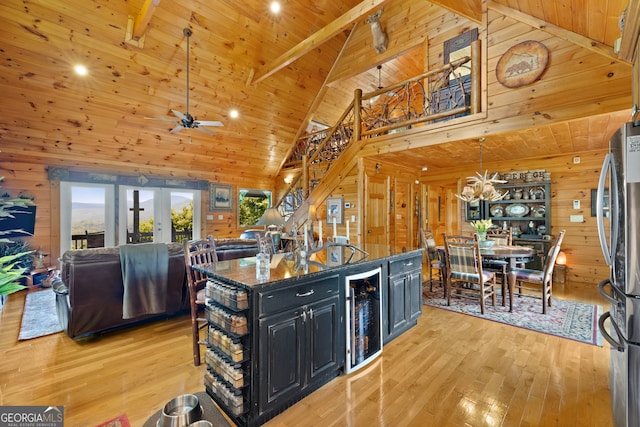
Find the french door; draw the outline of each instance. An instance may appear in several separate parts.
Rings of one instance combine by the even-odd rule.
[[[200,224],[200,192],[193,190],[180,190],[164,188],[144,188],[129,186],[119,186],[119,215],[118,240],[123,243],[164,242],[180,241],[184,238],[192,239],[201,237],[199,227],[194,225]],[[185,206],[191,205],[192,219],[190,231],[182,232],[172,220],[172,212],[181,212]]]
[[[136,242],[162,242],[181,241],[185,238],[200,238],[200,211],[201,199],[199,190],[164,188],[148,188],[107,184],[91,184],[61,181],[60,188],[60,253],[73,249],[115,246],[133,242],[134,228],[138,229]],[[138,226],[134,227],[134,212],[138,212]],[[137,191],[138,202],[134,206],[134,195]]]

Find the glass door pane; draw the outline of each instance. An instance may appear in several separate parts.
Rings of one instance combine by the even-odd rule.
[[[114,246],[114,224],[113,205],[114,195],[113,186],[107,185],[96,185],[61,182],[61,199],[61,253],[71,249],[79,249]]]
[[[156,229],[161,226],[157,223],[156,212],[156,205],[158,198],[158,190],[154,189],[147,189],[131,187],[124,187],[124,197],[120,198],[121,208],[121,213],[120,217],[125,219],[123,224],[121,219],[121,241],[127,244],[144,243],[158,241],[156,234]],[[122,235],[123,227],[125,232],[124,236]]]
[[[170,213],[171,223],[169,241],[176,242],[181,242],[185,239],[189,240],[193,239],[194,219],[194,196],[193,192],[174,191],[168,190],[168,198],[170,201]]]

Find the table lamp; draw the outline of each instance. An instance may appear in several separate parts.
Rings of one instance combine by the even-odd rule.
[[[273,242],[276,247],[278,247],[280,243],[280,230],[281,226],[285,224],[285,220],[280,213],[277,208],[271,207],[266,210],[256,224],[264,226],[269,232],[272,237]]]

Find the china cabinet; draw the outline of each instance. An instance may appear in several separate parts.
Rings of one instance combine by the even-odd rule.
[[[496,201],[484,201],[466,204],[466,220],[470,221],[482,219],[491,219],[494,225],[500,227],[512,227],[514,244],[536,248],[538,256],[531,263],[527,264],[527,268],[541,269],[551,238],[551,201],[550,184],[547,180],[543,182],[516,182],[497,185],[496,189],[501,192],[508,192],[503,199]]]

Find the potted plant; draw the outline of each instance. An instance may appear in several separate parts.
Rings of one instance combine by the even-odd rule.
[[[31,254],[33,251],[29,250],[29,244],[21,241],[16,242],[2,236],[10,235],[21,230],[5,229],[0,224],[0,309],[3,305],[5,296],[25,288],[25,286],[19,283],[21,279],[30,267],[32,260]],[[23,198],[12,198],[5,193],[0,199],[0,222],[6,219],[13,218],[13,214],[12,209],[16,207],[25,207],[35,205],[31,199]],[[4,180],[4,177],[0,176],[0,181]]]
[[[486,245],[487,241],[486,236],[487,231],[493,226],[491,218],[482,220],[472,221],[470,224],[476,231],[478,235],[481,246]]]

